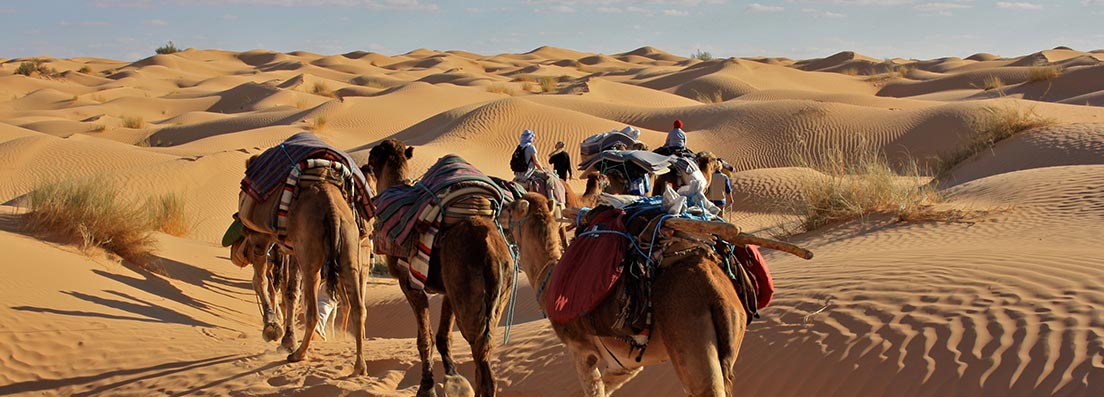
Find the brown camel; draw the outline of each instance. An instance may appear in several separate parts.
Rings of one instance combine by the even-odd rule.
[[[599,196],[610,184],[610,180],[607,176],[597,172],[591,172],[586,175],[587,184],[582,195],[576,194],[570,186],[565,183],[566,194],[565,205],[569,208],[593,208],[596,204]]]
[[[283,337],[280,345],[290,351],[294,348],[294,305],[298,298],[299,272],[292,256],[287,254],[275,244],[275,239],[270,235],[253,231],[247,228],[243,228],[242,238],[231,245],[231,261],[241,267],[252,265],[253,273],[252,284],[259,302],[263,323],[262,335],[265,341],[274,341]],[[277,300],[282,297],[284,327],[282,331],[279,325],[280,313],[277,309]]]
[[[360,236],[356,217],[341,190],[335,183],[340,183],[340,176],[331,176],[322,181],[301,185],[299,196],[289,207],[288,234],[287,243],[293,248],[302,278],[307,324],[305,335],[298,349],[288,356],[288,361],[297,362],[304,359],[318,321],[317,294],[320,272],[324,272],[330,295],[345,297],[351,311],[357,350],[353,375],[366,375],[366,366],[363,356],[363,337],[365,314],[363,282],[367,275],[362,262],[360,246]]]
[[[436,396],[433,368],[432,348],[435,342],[446,374],[446,393],[453,389],[471,394],[471,385],[459,374],[451,353],[451,337],[454,321],[470,345],[476,366],[474,395],[481,396],[495,396],[495,379],[489,362],[494,346],[494,330],[508,301],[515,278],[510,250],[491,217],[471,216],[444,221],[430,256],[430,270],[423,289],[416,289],[409,284],[409,268],[399,263],[398,258],[387,256],[387,264],[391,276],[400,280],[399,284],[413,310],[418,324],[417,345],[422,362],[422,376],[417,397]],[[413,153],[413,148],[393,139],[387,139],[369,151],[368,166],[361,169],[374,171],[378,192],[407,180],[407,164]],[[428,293],[443,294],[441,317],[434,341],[431,329]]]
[[[363,354],[363,336],[365,313],[363,298],[363,282],[367,275],[361,263],[369,259],[365,255],[362,259],[358,221],[340,187],[344,182],[340,173],[332,169],[326,169],[317,181],[300,182],[298,195],[289,208],[286,245],[292,249],[293,262],[297,263],[297,273],[301,277],[305,303],[307,327],[300,345],[287,356],[289,362],[298,362],[305,358],[318,321],[317,294],[321,272],[326,272],[327,287],[332,297],[344,297],[350,307],[357,348],[353,375],[365,375],[367,370]],[[244,215],[244,248],[253,264],[262,263],[257,247],[267,247],[277,240],[270,230],[256,231]],[[268,314],[275,303],[268,299],[263,292],[264,272],[255,268],[254,284],[265,313],[265,340],[273,340],[279,336],[279,330],[275,326],[275,317]],[[285,327],[282,346],[291,350],[294,346],[294,332],[291,326],[297,292],[295,288],[286,288],[284,305]],[[255,206],[260,209],[273,208],[272,201],[278,200],[278,195],[272,195],[269,199]]]
[[[615,299],[608,299],[588,314],[587,320],[562,324],[552,323],[552,327],[570,352],[585,395],[603,397],[611,394],[639,373],[643,367],[670,360],[687,394],[694,396],[733,396],[733,367],[745,333],[747,316],[732,283],[722,269],[718,258],[711,254],[690,254],[677,259],[663,269],[653,281],[651,297],[654,313],[654,323],[650,343],[639,361],[623,338],[597,335],[594,323],[608,324],[617,311]],[[520,248],[522,266],[530,280],[546,280],[559,260],[561,243],[555,231],[559,226],[548,210],[547,200],[538,195],[528,194],[502,211]],[[607,362],[605,373],[598,369],[601,361]],[[544,299],[538,295],[538,301],[545,311]]]
[[[656,196],[662,195],[666,185],[671,185],[672,189],[677,190],[689,181],[690,176],[674,170],[673,171],[655,177],[651,195]],[[702,152],[694,158],[695,164],[702,174],[705,179],[705,183],[704,189],[709,183],[713,174],[719,166],[716,158],[707,152]]]

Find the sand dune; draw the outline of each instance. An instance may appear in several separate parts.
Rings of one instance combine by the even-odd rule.
[[[395,56],[362,51],[328,55],[305,52],[190,50],[128,62],[95,58],[38,58],[57,75],[15,75],[24,59],[0,59],[0,241],[8,272],[0,289],[0,395],[196,395],[412,396],[420,378],[413,317],[395,279],[371,278],[367,287],[367,377],[349,378],[354,343],[345,335],[311,345],[311,360],[289,365],[275,344],[262,342],[250,270],[234,267],[218,242],[234,211],[246,159],[306,129],[363,161],[379,140],[396,137],[416,146],[412,169],[419,173],[443,155],[456,152],[490,175],[509,176],[508,158],[522,129],[534,129],[542,161],[560,139],[577,162],[579,141],[594,134],[633,125],[651,147],[661,146],[674,119],[685,121],[690,149],[711,151],[733,163],[735,200],[728,217],[744,230],[765,234],[796,219],[791,208],[810,179],[833,178],[808,167],[808,161],[874,146],[891,161],[934,165],[973,141],[994,109],[1053,120],[1052,124],[1013,136],[961,162],[935,183],[944,199],[936,208],[969,214],[961,221],[900,223],[879,214],[790,237],[817,253],[812,262],[766,251],[776,282],[775,300],[750,327],[736,365],[741,393],[775,396],[1101,395],[1104,391],[1104,271],[1099,236],[1104,230],[1104,54],[1060,48],[1010,58],[981,52],[965,58],[877,59],[847,51],[819,59],[755,58],[699,61],[646,46],[618,54],[599,54],[545,46],[517,55],[419,49]],[[167,193],[182,196],[191,226],[184,238],[155,234],[158,275],[97,251],[88,252],[24,230],[27,194],[48,183],[76,179],[110,184],[120,198],[136,202]],[[582,393],[570,360],[536,304],[534,290],[522,276],[510,342],[497,348],[494,364],[502,396],[574,396]],[[682,395],[681,386],[670,364],[648,368],[616,396]],[[472,376],[471,356],[458,332],[452,345],[463,375]]]

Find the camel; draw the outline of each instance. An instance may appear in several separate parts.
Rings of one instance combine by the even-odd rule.
[[[267,343],[282,338],[280,345],[290,351],[294,348],[294,305],[298,298],[299,273],[297,264],[291,263],[294,259],[278,247],[271,235],[255,232],[243,227],[242,237],[231,246],[231,261],[241,267],[252,265],[253,273],[252,284],[259,302],[263,323],[262,336]],[[284,328],[279,327],[280,314],[277,309],[277,300],[282,296]],[[270,249],[273,253],[273,257],[269,258]]]
[[[608,396],[635,376],[646,366],[670,360],[686,392],[692,396],[733,396],[733,369],[746,329],[747,315],[731,281],[722,269],[717,256],[712,254],[690,254],[676,259],[654,278],[651,296],[654,313],[654,324],[649,344],[639,361],[623,338],[597,335],[593,325],[580,321],[563,324],[552,323],[553,329],[569,350],[586,396]],[[560,226],[552,216],[546,199],[540,195],[526,194],[523,198],[512,203],[502,214],[519,246],[522,267],[530,280],[547,280],[561,256],[561,242],[556,231]],[[593,322],[606,323],[618,310],[614,299],[607,299],[587,316],[606,316]],[[539,291],[537,298],[543,310],[548,310]],[[600,361],[608,363],[604,374],[599,369]]]
[[[292,262],[297,264],[296,270],[288,269],[289,277],[294,271],[301,277],[306,313],[307,330],[298,348],[294,348],[294,331],[291,325],[298,291],[294,288],[286,288],[284,305],[285,327],[281,345],[292,352],[286,357],[290,363],[304,360],[318,322],[317,293],[321,272],[326,272],[325,276],[331,297],[344,297],[350,307],[357,348],[353,376],[366,375],[367,369],[363,355],[363,337],[365,314],[363,298],[363,283],[368,271],[362,267],[361,249],[359,222],[340,187],[345,183],[340,172],[330,168],[321,171],[317,181],[300,181],[298,197],[291,202],[288,212],[286,246],[291,249]],[[255,222],[248,222],[249,216],[242,216],[245,251],[254,253],[247,256],[253,264],[262,263],[256,253],[258,245],[267,247],[277,240],[273,230],[256,229]],[[264,338],[271,341],[278,337],[279,331],[275,326],[275,315],[269,315],[274,302],[268,300],[260,288],[264,284],[263,273],[255,267],[254,286],[262,303],[265,319]],[[259,208],[264,211],[275,206],[272,202],[278,201],[279,195],[272,195],[263,203],[254,203],[255,207],[244,207],[246,212]]]
[[[666,186],[669,185],[675,190],[688,183],[691,179],[693,175],[687,175],[682,172],[669,172],[662,175],[656,176],[652,188],[651,196],[655,196],[662,195]],[[700,152],[694,159],[694,163],[705,179],[704,189],[710,182],[713,174],[719,166],[715,157],[707,152]]]
[[[565,183],[566,195],[565,206],[571,208],[593,208],[596,204],[600,193],[608,187],[610,183],[609,177],[600,173],[595,172],[591,172],[586,175],[587,184],[582,195],[576,194],[570,186]]]
[[[446,376],[445,389],[471,393],[472,386],[459,374],[451,353],[451,336],[454,322],[470,345],[476,366],[474,396],[495,396],[495,378],[490,365],[494,332],[510,296],[510,289],[515,281],[511,253],[492,217],[470,216],[444,221],[431,254],[429,274],[423,289],[416,289],[407,282],[410,276],[408,267],[399,263],[399,258],[387,256],[387,265],[391,276],[399,280],[399,284],[414,312],[417,323],[417,346],[422,362],[422,375],[417,397],[436,396],[433,367],[432,349],[435,343],[441,358]],[[408,161],[412,157],[414,149],[397,140],[388,139],[369,150],[368,165],[361,170],[374,171],[378,192],[407,181]],[[432,335],[428,297],[429,293],[443,294],[441,317],[435,339]]]

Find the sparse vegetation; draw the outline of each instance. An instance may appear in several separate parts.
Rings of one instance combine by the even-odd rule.
[[[817,158],[808,157],[797,160],[822,174],[801,179],[801,197],[788,211],[799,216],[798,232],[811,231],[830,224],[856,219],[875,214],[891,215],[898,220],[944,220],[944,214],[931,208],[942,200],[940,195],[928,181],[915,161],[908,161],[903,168],[903,175],[896,172],[879,149],[871,145],[864,144],[857,148],[845,150],[841,148],[827,151]]]
[[[695,99],[700,102],[705,103],[719,103],[724,102],[723,95],[721,91],[717,90],[710,93],[706,93],[696,92]]]
[[[328,97],[332,97],[336,96],[334,94],[324,82],[315,82],[312,87],[311,92],[313,94]]]
[[[546,93],[555,92],[558,86],[558,83],[556,79],[552,77],[542,77],[538,79],[538,82],[542,92]]]
[[[150,220],[142,208],[120,198],[113,185],[101,180],[90,180],[81,182],[67,181],[44,186],[28,194],[31,210],[28,216],[27,228],[34,233],[50,234],[76,244],[85,252],[93,248],[101,248],[137,264],[148,264],[149,255],[155,247],[155,242],[150,234],[152,229]]]
[[[321,131],[326,127],[327,123],[327,119],[323,116],[317,116],[311,123],[308,127],[311,131]]]
[[[538,80],[534,76],[526,74],[522,74],[514,77],[511,81],[514,82],[535,82]]]
[[[537,89],[535,88],[537,87],[534,83],[530,82],[523,82],[522,85],[522,91],[528,92],[532,92]]]
[[[991,148],[998,142],[1032,129],[1054,125],[1058,121],[1040,116],[1031,108],[1024,109],[1017,106],[989,107],[985,109],[985,113],[974,123],[975,134],[971,140],[961,147],[959,151],[954,153],[942,160],[936,173],[937,177],[944,177],[959,164],[979,153]]]
[[[123,116],[121,119],[122,126],[126,128],[137,129],[143,127],[144,121],[141,116]]]
[[[839,73],[850,76],[856,76],[860,73],[859,72],[856,68],[852,67],[848,67],[843,69],[839,71]]]
[[[91,72],[91,68],[89,66],[85,65],[78,69],[77,72],[87,74]]]
[[[103,103],[107,102],[107,100],[103,95],[99,94],[92,94],[91,99],[99,103]]]
[[[989,90],[997,89],[998,90],[1004,87],[1004,83],[998,76],[990,75],[984,79],[983,84],[983,89],[988,91]]]
[[[1052,66],[1034,66],[1028,69],[1028,83],[1051,80],[1060,76],[1063,70],[1058,66],[1050,65]]]
[[[49,78],[53,77],[57,74],[55,70],[45,65],[45,61],[41,59],[33,59],[29,61],[22,62],[19,67],[15,70],[15,74],[31,77],[42,77]]]
[[[707,51],[703,51],[699,49],[694,52],[691,56],[692,59],[696,59],[704,61],[709,61],[714,59],[713,55]]]
[[[487,92],[503,94],[511,95],[511,96],[515,95],[514,90],[509,87],[505,85],[499,84],[494,84],[487,87]]]
[[[159,47],[155,50],[156,54],[171,54],[176,53],[180,51],[171,40],[165,45]]]
[[[185,203],[183,195],[179,194],[165,194],[147,201],[146,206],[152,229],[159,231],[175,236],[181,237],[190,233],[194,226],[188,217],[185,208]]]
[[[97,133],[106,131],[106,125],[102,124],[96,124],[87,132],[93,133]]]

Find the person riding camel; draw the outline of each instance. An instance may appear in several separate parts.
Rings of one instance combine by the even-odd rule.
[[[515,181],[522,183],[528,180],[539,167],[537,160],[537,151],[534,145],[535,134],[532,130],[526,129],[521,133],[518,146],[515,150],[511,158],[510,163],[511,170],[515,173]]]
[[[694,153],[685,147],[687,139],[685,131],[682,130],[683,124],[682,120],[674,120],[673,127],[668,133],[664,146],[657,149],[654,152],[665,155],[689,156]]]

